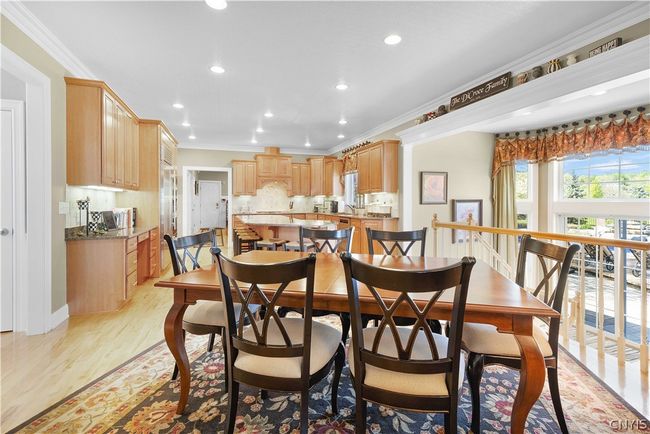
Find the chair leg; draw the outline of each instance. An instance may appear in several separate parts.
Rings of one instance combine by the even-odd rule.
[[[278,316],[281,318],[285,318],[289,311],[289,309],[285,307],[279,307],[278,310]]]
[[[239,383],[234,381],[229,376],[228,380],[229,384],[228,388],[230,389],[228,400],[228,405],[226,422],[225,431],[228,434],[233,434],[235,425],[237,411],[239,388]]]
[[[342,341],[344,345],[347,342],[349,334],[350,328],[350,314],[348,313],[343,312],[339,314],[341,322],[342,328]]]
[[[207,352],[212,352],[214,347],[215,337],[215,333],[211,333],[209,337]]]
[[[337,351],[335,356],[334,365],[334,374],[332,382],[331,395],[331,400],[332,412],[335,416],[338,412],[338,406],[337,401],[338,389],[341,373],[343,368],[345,364],[345,348],[343,343],[340,343]]]
[[[268,397],[268,390],[262,389],[260,391],[260,396],[262,400],[266,400]]]
[[[482,354],[470,353],[468,358],[467,375],[470,388],[472,404],[472,415],[471,428],[474,433],[479,433],[481,421],[480,412],[480,386],[484,364],[484,358]]]
[[[309,416],[309,389],[307,385],[301,392],[300,417],[300,434],[308,434]]]
[[[355,434],[366,434],[367,404],[365,400],[360,397],[360,392],[356,392],[355,407],[356,412],[355,417]]]
[[[558,377],[558,373],[556,368],[547,368],[548,375],[548,379],[550,392],[557,419],[558,419],[558,423],[563,434],[568,434],[568,427],[567,427],[562,407],[559,386]]]
[[[227,349],[227,340],[226,331],[222,329],[221,334],[222,348],[224,359],[224,368],[225,388],[225,392],[228,392],[228,376],[230,369],[229,365],[229,361]]]
[[[451,405],[448,413],[446,413],[444,418],[445,430],[445,434],[456,434],[458,430],[457,427],[457,422],[458,400],[458,396],[456,393],[451,399]],[[472,431],[478,434],[478,431]]]

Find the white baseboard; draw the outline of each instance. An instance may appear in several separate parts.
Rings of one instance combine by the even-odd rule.
[[[53,329],[68,319],[69,316],[68,305],[66,304],[59,309],[51,314],[50,321],[50,330]]]

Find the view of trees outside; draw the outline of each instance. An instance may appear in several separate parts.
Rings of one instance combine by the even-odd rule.
[[[529,177],[528,166],[529,166],[527,161],[518,161],[515,166],[515,180],[516,184],[515,187],[516,196],[516,200],[528,200],[528,181]]]
[[[650,151],[624,152],[626,153],[594,156],[582,159],[569,159],[562,162],[563,173],[563,191],[565,199],[606,199],[610,198],[631,199],[643,199],[650,198]]]

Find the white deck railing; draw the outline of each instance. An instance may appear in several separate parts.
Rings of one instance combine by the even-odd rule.
[[[432,222],[434,255],[451,257],[474,256],[485,261],[505,275],[514,280],[516,268],[517,251],[513,251],[506,259],[497,251],[495,239],[508,243],[514,250],[518,250],[518,240],[523,234],[564,245],[575,242],[582,247],[574,260],[574,267],[569,279],[562,310],[561,342],[567,347],[571,336],[583,347],[594,346],[602,357],[606,352],[615,353],[620,365],[638,360],[642,374],[648,374],[648,269],[647,265],[650,243],[637,241],[601,238],[513,229],[506,229],[474,225],[470,214],[467,223],[440,222],[435,214]],[[527,274],[532,275],[532,282],[538,272],[534,266]]]

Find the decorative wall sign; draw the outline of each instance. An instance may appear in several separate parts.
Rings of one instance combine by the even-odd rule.
[[[482,199],[468,200],[460,200],[452,199],[452,220],[453,222],[466,224],[470,213],[472,214],[473,224],[480,226],[482,225],[482,207],[483,201]],[[452,230],[452,243],[465,242],[468,236],[468,232],[461,230]]]
[[[622,45],[622,38],[618,37],[611,40],[589,51],[588,57],[590,58],[597,55]]]
[[[448,175],[447,172],[420,172],[420,204],[447,204],[447,179]]]
[[[510,86],[511,72],[507,72],[495,78],[451,98],[449,110],[454,110],[476,102],[508,89]]]

